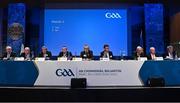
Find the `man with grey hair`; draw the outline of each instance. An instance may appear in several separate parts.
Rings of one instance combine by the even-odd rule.
[[[20,56],[20,57],[24,57],[25,60],[32,60],[34,58],[29,47],[25,47],[24,50],[23,54],[22,52]]]
[[[82,60],[92,60],[93,58],[93,50],[92,52],[87,44],[86,45],[85,44],[83,48],[84,50],[80,53],[80,57],[84,59]]]
[[[15,54],[12,50],[12,47],[10,46],[6,46],[6,51],[3,55],[3,60],[13,60],[16,56],[16,52]]]
[[[38,57],[43,57],[47,60],[51,59],[52,55],[50,51],[49,52],[47,48],[48,47],[42,46],[41,51]]]
[[[139,59],[137,58],[144,57],[144,51],[142,47],[141,46],[137,46],[134,56],[134,59],[137,60]]]
[[[148,60],[156,60],[156,57],[158,57],[156,53],[155,47],[150,47],[150,54],[147,56]]]
[[[176,59],[177,58],[177,54],[172,45],[168,45],[170,46],[167,46],[167,50],[163,57],[166,59]]]

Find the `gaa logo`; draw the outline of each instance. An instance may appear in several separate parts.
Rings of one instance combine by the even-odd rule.
[[[56,71],[56,75],[59,76],[65,76],[63,77],[70,76],[75,76],[71,69],[57,69]]]
[[[106,18],[111,19],[121,19],[122,18],[120,14],[116,12],[110,13],[111,12],[107,12],[105,15]]]

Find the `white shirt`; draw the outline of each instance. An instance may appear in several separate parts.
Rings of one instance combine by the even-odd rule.
[[[155,54],[151,54],[152,61],[153,60],[157,59],[156,58]]]

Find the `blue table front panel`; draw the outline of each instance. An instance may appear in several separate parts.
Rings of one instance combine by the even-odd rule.
[[[3,85],[12,86],[33,86],[38,76],[38,74],[39,74],[37,69],[33,62],[29,61],[25,62],[21,61],[0,61],[0,85],[5,86]]]
[[[180,61],[146,61],[142,66],[140,70],[139,75],[145,85],[148,85],[146,84],[148,79],[148,78],[155,77],[163,77],[165,80],[165,85],[168,86],[176,86],[180,85]]]

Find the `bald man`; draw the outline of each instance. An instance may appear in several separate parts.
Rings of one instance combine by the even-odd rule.
[[[11,60],[15,58],[16,56],[16,52],[15,54],[12,50],[12,47],[10,46],[6,46],[6,51],[3,55],[3,59],[6,60]]]
[[[25,47],[24,49],[24,53],[21,53],[20,57],[24,57],[25,60],[32,60],[34,58],[32,54],[31,55],[31,51],[29,47]]]

